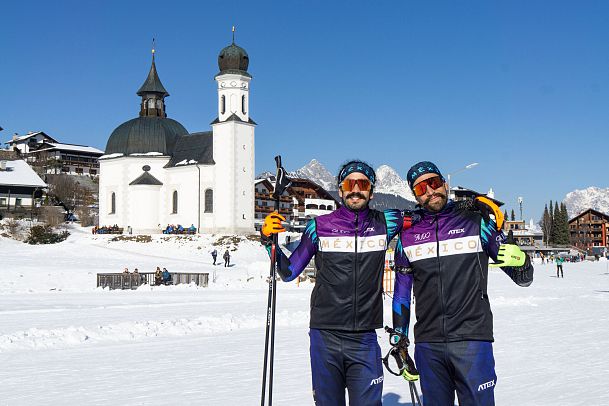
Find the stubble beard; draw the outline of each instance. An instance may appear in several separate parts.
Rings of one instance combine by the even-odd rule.
[[[436,192],[421,204],[422,207],[429,211],[434,212],[438,212],[443,209],[447,202],[447,195],[442,193]],[[439,197],[440,198],[433,201],[434,202],[430,201],[435,197]]]
[[[369,200],[366,196],[361,193],[357,192],[354,192],[349,194],[343,198],[343,202],[350,210],[357,211],[364,209],[368,204]],[[353,196],[356,196],[360,198],[360,201],[356,203],[351,203],[349,202],[349,198]]]

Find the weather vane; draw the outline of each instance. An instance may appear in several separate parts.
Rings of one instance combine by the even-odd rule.
[[[232,42],[234,45],[235,41],[235,27],[233,24],[232,29]]]

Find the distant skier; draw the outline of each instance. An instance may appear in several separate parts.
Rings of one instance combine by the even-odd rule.
[[[229,267],[230,265],[230,254],[228,248],[223,255],[224,263],[224,267]]]
[[[216,265],[217,255],[217,251],[215,248],[211,253],[211,255],[213,259],[213,265]]]
[[[558,256],[556,258],[557,275],[556,273],[557,278],[561,277],[564,278],[563,271],[563,267],[564,257]],[[559,275],[560,272],[560,277]]]

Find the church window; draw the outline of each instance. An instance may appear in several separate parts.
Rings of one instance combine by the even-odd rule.
[[[176,191],[174,191],[172,197],[172,214],[177,214],[178,212],[178,192]]]
[[[157,109],[161,109],[161,100],[158,100],[157,99],[156,104]]]
[[[115,214],[116,212],[116,196],[115,192],[112,192],[111,197],[111,210],[109,214]]]
[[[151,108],[155,108],[155,100],[153,99],[149,99],[148,102],[148,107]]]
[[[213,213],[213,190],[211,189],[206,189],[204,195],[205,195],[204,210],[205,213]]]
[[[245,114],[246,114],[246,97],[244,94],[242,97],[242,113]]]
[[[226,108],[226,100],[224,95],[222,95],[221,98],[220,106],[220,110],[221,114],[225,114]]]

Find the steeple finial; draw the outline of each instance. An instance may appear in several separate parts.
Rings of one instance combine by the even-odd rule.
[[[233,24],[232,29],[232,44],[236,43],[235,42],[235,27]]]
[[[155,52],[155,39],[153,36],[152,43],[152,51],[151,49],[152,55],[153,60],[154,62]]]

